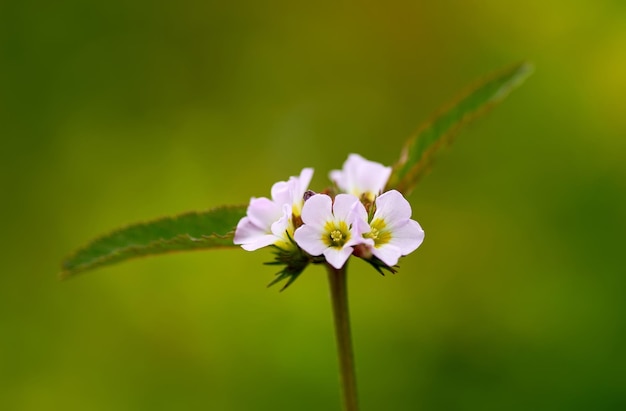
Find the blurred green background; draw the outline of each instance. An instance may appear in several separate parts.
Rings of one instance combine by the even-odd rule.
[[[350,294],[362,410],[626,410],[626,273],[623,248],[626,244],[626,2],[620,1],[321,2],[296,4],[292,2],[110,1],[0,1],[0,227],[0,409],[10,410],[338,410],[340,403],[331,316],[324,269],[313,266],[286,292],[266,288],[275,270],[260,264],[272,258],[269,252],[246,253],[238,249],[162,256],[109,267],[63,283],[55,279],[64,256],[93,237],[124,224],[217,205],[246,203],[250,196],[268,196],[270,185],[312,165],[317,171],[311,188],[323,189],[329,169],[338,168],[351,151],[388,165],[396,161],[401,145],[421,121],[478,77],[524,58],[536,63],[535,75],[498,108],[463,132],[409,199],[427,237],[421,249],[403,260],[398,275],[382,277],[358,260],[351,265]]]

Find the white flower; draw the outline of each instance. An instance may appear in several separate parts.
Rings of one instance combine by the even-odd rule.
[[[391,267],[397,264],[399,258],[412,252],[420,246],[424,238],[424,232],[419,224],[415,221],[410,219],[412,211],[410,205],[400,192],[392,189],[376,198],[376,210],[370,224],[362,220],[356,220],[357,230],[363,233],[364,243],[369,246],[372,254]]]
[[[373,201],[375,197],[383,191],[392,171],[392,167],[386,167],[379,163],[369,161],[357,154],[350,154],[344,163],[342,170],[334,170],[330,172],[330,179],[335,182],[340,189],[348,193],[360,197],[365,196],[369,201]]]
[[[304,224],[295,231],[294,238],[299,247],[314,256],[324,255],[328,263],[337,269],[341,269],[354,250],[352,246],[363,242],[362,233],[357,230],[357,225],[353,224],[357,219],[367,221],[367,213],[364,206],[357,197],[349,194],[338,194],[333,201],[327,194],[317,194],[308,199],[304,204],[301,217]]]
[[[304,201],[303,196],[313,175],[313,168],[304,168],[299,177],[292,177],[286,182],[279,182],[274,184],[271,191],[272,199],[264,198],[252,198],[247,209],[247,215],[240,220],[236,228],[234,239],[234,244],[241,245],[244,250],[251,251],[270,245],[276,245],[282,248],[288,247],[291,242],[290,236],[293,236],[293,215],[299,215]]]

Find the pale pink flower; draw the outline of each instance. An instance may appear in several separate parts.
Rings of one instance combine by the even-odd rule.
[[[365,196],[369,201],[373,201],[375,197],[381,193],[385,187],[392,171],[392,167],[386,167],[379,163],[370,161],[357,154],[350,154],[343,165],[342,170],[334,170],[330,172],[330,179],[343,191],[361,198]]]
[[[311,255],[316,256],[324,255],[327,262],[336,269],[341,269],[353,251],[353,246],[363,242],[362,233],[357,230],[357,225],[353,224],[356,220],[367,220],[367,213],[362,203],[354,195],[346,194],[338,194],[334,200],[326,194],[317,194],[308,199],[304,204],[301,217],[304,224],[295,231],[294,238],[299,247]]]
[[[313,168],[304,168],[299,177],[292,177],[286,182],[278,182],[273,185],[271,191],[272,199],[264,198],[252,198],[247,209],[247,215],[240,220],[236,228],[234,239],[234,244],[241,245],[244,250],[251,251],[270,245],[276,245],[282,248],[289,246],[294,229],[293,222],[293,215],[299,215],[302,209],[304,193],[307,189],[313,174]]]
[[[371,253],[390,267],[396,265],[400,257],[409,254],[420,246],[424,238],[424,232],[419,224],[410,218],[412,213],[411,206],[401,193],[392,189],[376,198],[376,210],[370,223],[363,220],[356,220],[357,230],[363,233],[363,243],[370,247]]]
[[[303,198],[304,194],[307,190],[313,175],[313,168],[304,168],[298,177],[292,177],[286,182],[278,182],[273,185],[271,191],[272,200],[280,205],[287,204],[291,205],[294,215],[299,216],[304,202]]]

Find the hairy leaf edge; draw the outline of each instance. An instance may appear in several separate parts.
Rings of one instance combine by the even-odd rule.
[[[239,205],[232,206],[221,206],[202,211],[192,211],[172,216],[167,216],[148,221],[129,224],[108,233],[95,238],[89,242],[84,246],[77,249],[62,261],[62,269],[58,276],[59,280],[64,280],[82,272],[89,270],[123,261],[124,260],[114,261],[115,256],[120,253],[135,249],[139,250],[146,249],[160,245],[172,244],[184,237],[188,236],[191,241],[202,241],[202,239],[223,239],[233,238],[235,227],[225,233],[214,233],[203,235],[201,239],[195,238],[185,233],[178,234],[177,236],[167,239],[162,238],[142,245],[136,244],[130,246],[122,247],[109,253],[96,258],[87,263],[73,266],[72,261],[81,253],[91,247],[98,242],[121,233],[127,230],[138,227],[151,225],[166,220],[173,220],[194,214],[199,214],[215,212],[221,210],[234,210],[239,209],[245,212],[247,206]],[[200,247],[187,250],[182,249],[164,250],[153,254],[164,254],[177,252],[203,250],[210,248],[226,248],[237,247],[234,243],[231,245],[219,245],[209,246],[205,248]],[[126,260],[149,256],[150,253],[129,256]]]

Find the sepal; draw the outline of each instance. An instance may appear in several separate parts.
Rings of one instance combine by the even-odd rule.
[[[383,270],[387,271],[394,274],[398,271],[395,269],[400,267],[396,265],[390,266],[386,264],[372,253],[369,247],[364,244],[360,244],[355,246],[353,254],[357,257],[360,258],[369,264],[380,274],[384,276],[385,274]]]
[[[369,259],[364,259],[367,263],[371,265],[378,273],[384,276],[386,274],[382,271],[385,270],[393,274],[396,274],[397,272],[396,268],[400,268],[399,267],[398,265],[393,266],[389,266],[383,262],[383,261],[378,258],[374,256],[373,256]]]
[[[274,261],[263,263],[266,265],[273,265],[284,266],[284,268],[277,273],[275,278],[266,286],[269,287],[286,279],[286,282],[280,291],[284,290],[295,281],[308,265],[310,262],[310,256],[295,245],[287,249],[280,248],[275,246],[275,257]]]

